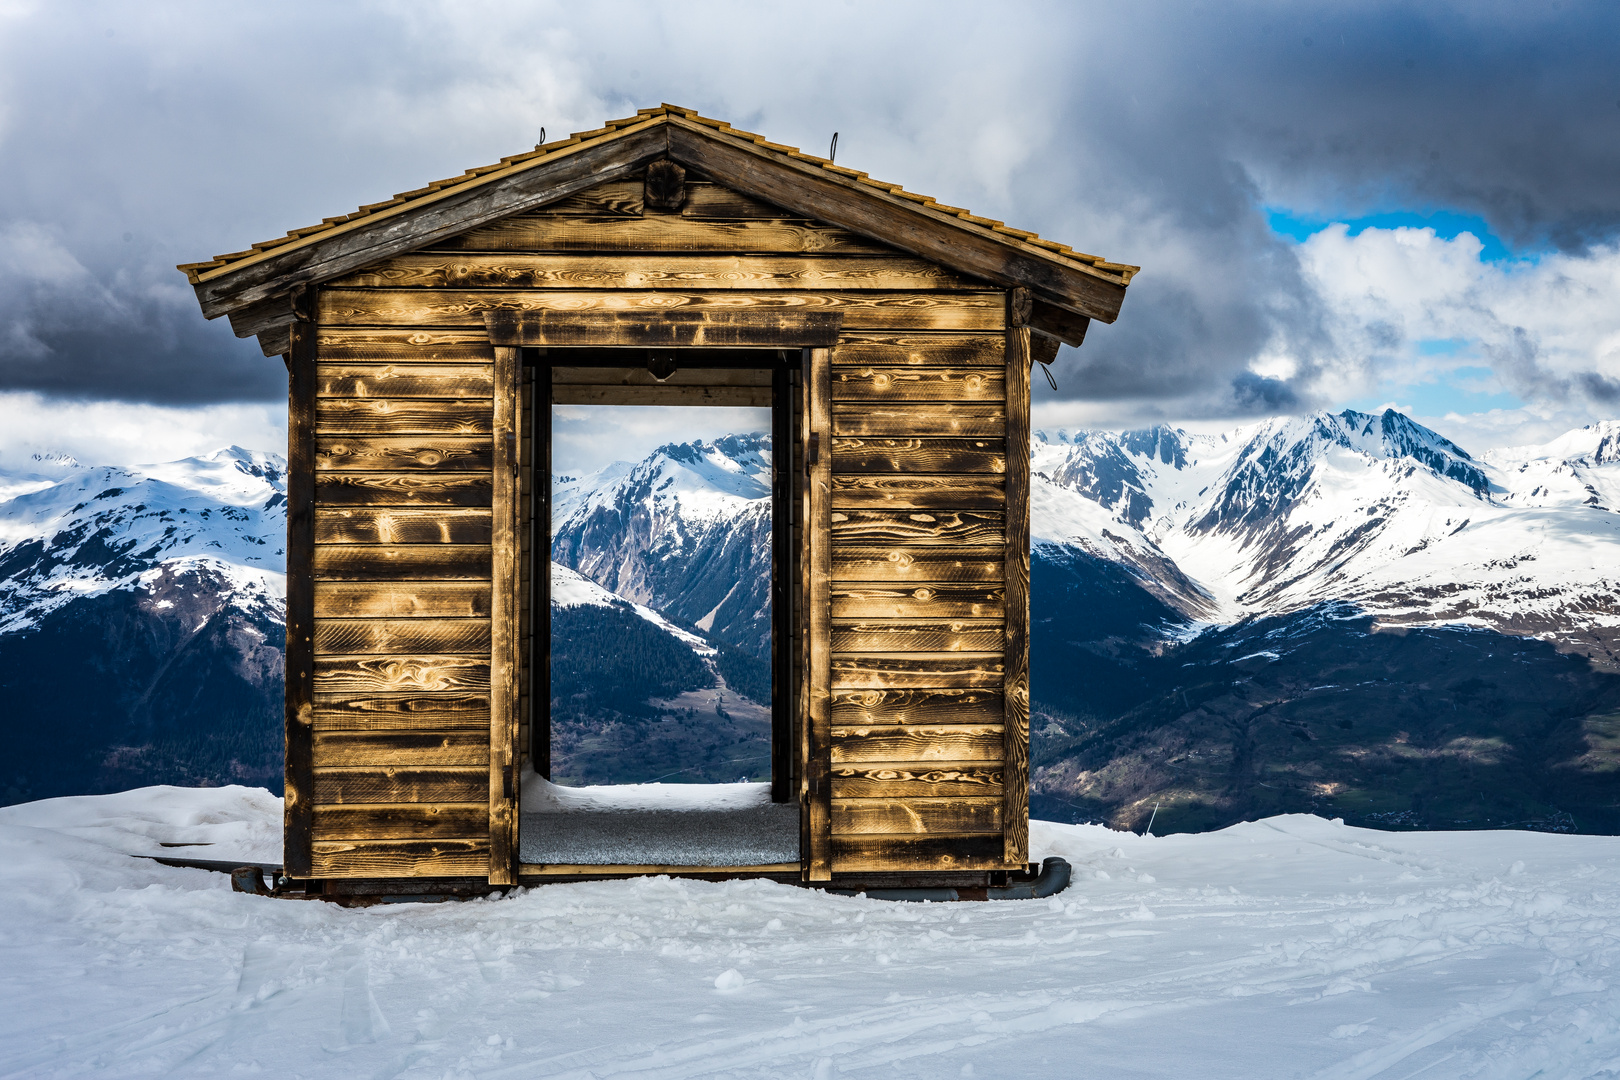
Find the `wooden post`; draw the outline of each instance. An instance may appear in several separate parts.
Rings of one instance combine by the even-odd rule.
[[[804,853],[808,881],[831,880],[830,832],[831,820],[831,708],[830,704],[831,658],[830,581],[832,569],[831,546],[831,463],[832,457],[830,349],[809,349],[809,377],[807,381],[807,432],[808,510],[804,526],[808,556],[805,621],[808,638],[807,699],[808,740],[806,770],[808,789],[806,806],[808,850]]]
[[[314,590],[316,335],[314,324],[302,321],[291,326],[291,349],[287,358],[289,377],[288,433],[287,595],[285,614],[285,778],[283,867],[288,877],[308,879],[313,873],[313,808],[314,790],[313,747]]]
[[[515,747],[521,668],[518,656],[518,518],[519,478],[517,377],[519,366],[519,348],[495,347],[494,358],[491,625],[489,800],[490,857],[488,879],[491,884],[514,884],[516,880],[517,773]]]
[[[1006,482],[1005,615],[1003,828],[1006,865],[1021,868],[1028,862],[1029,706],[1030,471],[1030,331],[1026,325],[1011,325],[1022,321],[1015,296],[1011,305],[1006,347]]]
[[[793,483],[792,414],[794,409],[790,373],[785,363],[779,361],[772,373],[772,580],[771,597],[772,723],[771,746],[772,802],[791,803],[797,795],[793,785],[792,660],[794,606],[792,602],[793,556],[791,537]]]

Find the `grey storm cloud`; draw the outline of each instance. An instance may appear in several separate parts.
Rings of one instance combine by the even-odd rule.
[[[1265,412],[1308,406],[1311,375],[1333,359],[1327,332],[1292,245],[1270,232],[1264,205],[1325,217],[1403,207],[1479,214],[1510,246],[1578,252],[1620,236],[1620,80],[1612,57],[1620,22],[1616,5],[1192,3],[968,5],[706,5],[696,20],[674,5],[548,4],[13,5],[0,12],[0,388],[161,403],[268,400],[284,392],[281,365],[200,316],[174,264],[238,248],[525,148],[545,125],[553,137],[668,99],[819,153],[840,130],[840,162],[1106,256],[1143,265],[1118,324],[1094,327],[1083,351],[1064,350],[1057,367],[1061,395],[1121,403],[1204,402],[1210,411]],[[1249,361],[1279,345],[1299,363],[1289,380],[1253,376]]]

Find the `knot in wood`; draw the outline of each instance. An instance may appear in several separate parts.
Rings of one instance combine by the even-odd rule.
[[[684,187],[685,171],[683,167],[667,158],[649,164],[646,172],[644,198],[646,206],[664,210],[678,210],[684,202]]]

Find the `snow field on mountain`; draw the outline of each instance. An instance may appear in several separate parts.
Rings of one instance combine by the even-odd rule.
[[[74,599],[150,583],[166,568],[171,575],[195,571],[218,577],[219,593],[245,610],[258,610],[279,622],[285,590],[285,464],[277,455],[229,447],[192,459],[134,467],[89,467],[62,457],[41,457],[30,471],[0,472],[0,634],[30,628],[44,615]]]
[[[551,601],[553,605],[566,607],[582,605],[608,607],[618,604],[627,604],[636,615],[658,627],[687,645],[700,656],[713,656],[717,650],[702,638],[671,623],[656,611],[644,605],[633,603],[585,578],[570,568],[551,561]]]
[[[1028,1077],[1612,1077],[1620,1071],[1620,839],[1523,833],[1378,833],[1300,816],[1266,819],[1210,834],[1147,838],[1094,827],[1032,823],[1033,855],[1062,854],[1075,865],[1075,884],[1051,900],[917,905],[841,897],[760,881],[711,883],[655,878],[522,889],[502,900],[353,908],[233,894],[224,875],[161,866],[132,854],[265,859],[279,835],[280,802],[255,789],[147,789],[0,809],[0,1077],[272,1075],[290,1077]]]
[[[1620,422],[1608,421],[1566,434],[1547,445],[1494,451],[1482,461],[1396,412],[1377,416],[1348,412],[1269,420],[1220,435],[1198,435],[1166,428],[1120,433],[1037,434],[1034,450],[1033,531],[1038,542],[1078,546],[1156,574],[1155,560],[1166,559],[1208,595],[1210,605],[1188,596],[1187,614],[1223,622],[1290,611],[1322,602],[1347,601],[1406,620],[1494,626],[1518,633],[1610,635],[1620,628],[1620,513]]]

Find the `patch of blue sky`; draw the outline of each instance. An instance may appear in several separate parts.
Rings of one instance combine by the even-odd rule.
[[[1265,207],[1264,211],[1271,229],[1278,234],[1301,242],[1332,224],[1345,224],[1352,237],[1369,228],[1392,229],[1403,227],[1433,229],[1439,239],[1452,240],[1465,232],[1473,234],[1482,244],[1481,261],[1496,262],[1535,257],[1533,253],[1512,251],[1493,233],[1482,217],[1445,210],[1426,211],[1391,211],[1357,217],[1342,216],[1326,217],[1298,213],[1279,207]]]
[[[1364,412],[1374,412],[1393,402],[1401,409],[1415,415],[1437,417],[1452,413],[1463,415],[1487,412],[1496,409],[1509,410],[1523,408],[1524,402],[1515,395],[1495,387],[1491,368],[1466,365],[1444,373],[1433,379],[1410,383],[1385,380],[1373,394],[1345,402],[1345,407]]]

